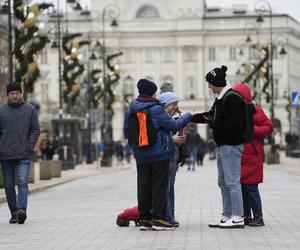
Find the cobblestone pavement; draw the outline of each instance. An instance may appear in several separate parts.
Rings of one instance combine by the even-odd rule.
[[[260,187],[263,203],[264,217],[266,226],[258,228],[247,227],[243,229],[212,229],[207,226],[208,222],[219,217],[221,209],[220,195],[216,179],[216,162],[205,159],[204,167],[198,167],[195,172],[187,171],[186,167],[180,168],[176,179],[176,214],[181,226],[174,231],[164,232],[158,232],[152,231],[142,232],[132,225],[128,228],[121,228],[115,225],[116,216],[124,209],[136,205],[136,173],[135,168],[83,178],[30,195],[29,200],[28,219],[24,225],[8,224],[9,214],[6,203],[0,205],[0,249],[76,249],[80,250],[85,249],[117,249],[121,250],[144,249],[164,250],[169,249],[203,250],[220,249],[265,249],[300,249],[300,175],[285,171],[279,168],[267,167],[265,173],[265,182]]]

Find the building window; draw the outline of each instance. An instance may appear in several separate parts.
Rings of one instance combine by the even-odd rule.
[[[46,83],[41,83],[41,99],[43,103],[47,103],[48,101],[48,84]]]
[[[251,47],[249,49],[249,54],[250,60],[257,60],[261,59],[262,54],[256,49]]]
[[[279,80],[277,79],[273,79],[274,93],[274,98],[272,99],[278,99],[279,97]]]
[[[146,76],[143,78],[153,82],[154,81],[152,76],[148,76],[150,75]]]
[[[173,60],[173,49],[171,48],[165,48],[163,54],[163,61],[166,62],[172,62]]]
[[[167,83],[174,84],[174,78],[171,76],[165,76],[163,79],[163,83]]]
[[[130,76],[128,76],[124,79],[123,84],[123,95],[126,96],[133,95],[134,93],[134,81],[132,77]]]
[[[197,53],[195,52],[197,52],[196,47],[188,46],[190,47],[184,47],[183,52],[183,57],[184,61],[189,62],[191,62],[196,61],[196,57]]]
[[[150,63],[153,62],[153,55],[152,51],[153,52],[152,48],[147,48],[144,50],[145,54],[145,61],[146,63]]]
[[[192,100],[196,98],[196,82],[194,78],[195,77],[189,77],[187,78],[186,97],[187,99],[191,99]]]
[[[48,58],[47,49],[42,49],[42,51],[40,55],[40,63],[43,64],[48,64]]]
[[[278,46],[277,45],[273,45],[273,56],[272,54],[273,58],[274,59],[278,59]]]
[[[216,48],[214,47],[209,47],[208,53],[209,51],[208,57],[209,61],[213,61],[216,60]]]
[[[124,62],[127,63],[131,63],[132,61],[132,50],[130,49],[126,49],[124,52]]]
[[[140,7],[137,12],[136,14],[136,18],[159,18],[159,13],[156,8],[150,5],[145,5],[141,7]]]
[[[229,59],[232,60],[236,60],[236,47],[230,47],[229,50]]]

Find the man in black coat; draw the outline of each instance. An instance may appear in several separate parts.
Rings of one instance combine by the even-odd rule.
[[[207,112],[196,114],[191,121],[198,123],[208,123],[213,130],[213,137],[218,149],[217,159],[218,171],[218,184],[221,190],[222,198],[223,210],[221,219],[216,222],[209,223],[209,227],[232,228],[244,228],[243,209],[243,202],[240,181],[241,155],[243,151],[243,129],[245,117],[245,105],[242,99],[237,95],[232,93],[233,90],[226,84],[226,75],[227,67],[223,66],[220,68],[216,68],[207,73],[206,79],[209,84],[209,87],[217,96],[211,110]]]
[[[11,218],[8,223],[16,223],[23,224],[27,217],[26,213],[28,194],[28,178],[34,147],[38,138],[40,133],[38,117],[35,107],[30,104],[25,102],[22,98],[22,90],[20,84],[13,82],[7,85],[8,102],[0,108],[0,160],[3,173],[5,191],[8,204],[11,214]],[[18,195],[16,195],[15,184],[18,186]]]

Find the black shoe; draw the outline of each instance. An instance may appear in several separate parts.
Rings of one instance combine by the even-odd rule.
[[[249,225],[249,223],[253,220],[249,217],[244,217],[244,223],[245,225]]]
[[[252,219],[250,223],[249,221],[249,226],[255,226],[253,227],[257,226],[256,227],[260,226],[264,226],[264,224],[265,226],[264,221],[262,217],[256,217]]]
[[[174,221],[170,221],[169,223],[176,228],[179,227],[179,222],[175,220]]]
[[[9,221],[10,224],[16,224],[17,222],[17,214],[15,213],[13,214],[12,215]]]
[[[149,220],[140,220],[140,224],[141,228],[140,226],[140,231],[145,231],[152,230],[152,222]]]
[[[24,224],[24,223],[27,217],[26,214],[27,213],[23,210],[19,210],[17,213],[17,220],[18,224]]]
[[[155,231],[170,230],[174,230],[175,226],[170,224],[170,223],[164,220],[160,219],[155,219],[157,220],[153,220],[152,223],[153,224],[152,229],[157,230]]]

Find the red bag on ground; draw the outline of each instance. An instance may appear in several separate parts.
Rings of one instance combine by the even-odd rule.
[[[117,216],[116,224],[121,227],[125,227],[129,226],[130,222],[131,221],[135,222],[135,226],[139,226],[140,225],[139,221],[138,210],[138,206],[126,209],[121,213]]]

